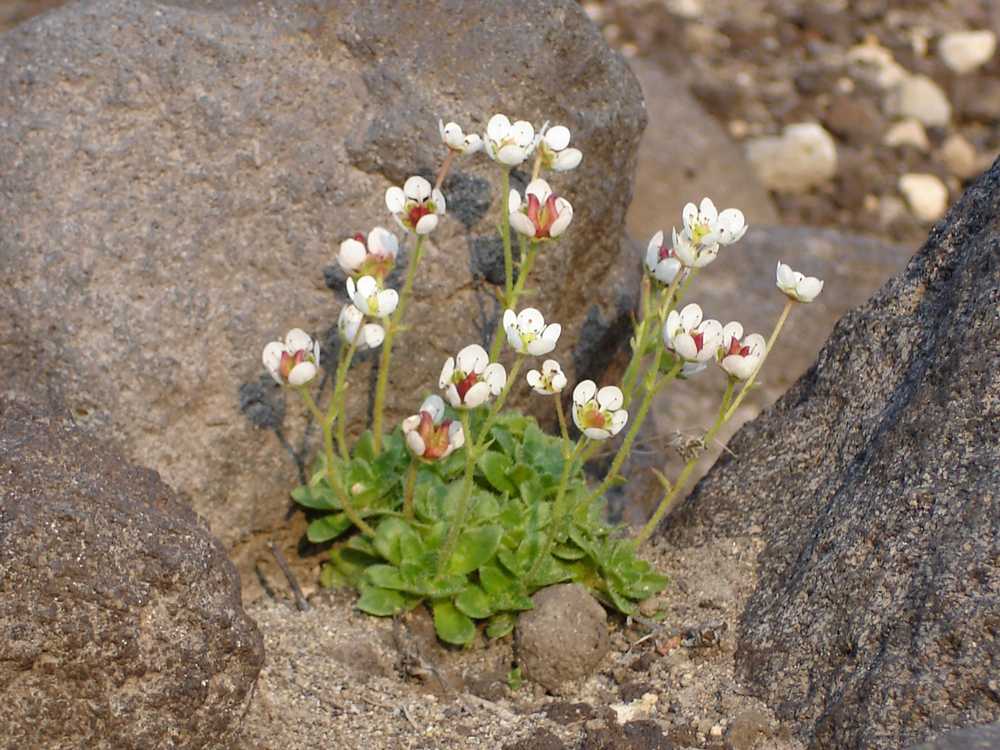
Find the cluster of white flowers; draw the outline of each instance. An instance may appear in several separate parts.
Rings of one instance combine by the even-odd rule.
[[[734,321],[723,326],[718,320],[704,319],[701,307],[692,303],[679,310],[670,310],[663,328],[663,341],[667,350],[683,361],[682,375],[686,377],[702,371],[712,359],[733,379],[744,381],[751,377],[761,365],[767,350],[767,344],[763,336],[756,334],[744,335],[742,323]],[[715,260],[721,247],[733,244],[743,237],[747,230],[744,214],[738,209],[730,208],[719,213],[711,199],[705,197],[698,206],[688,202],[682,212],[683,230],[672,230],[673,246],[664,246],[664,231],[656,232],[647,245],[645,264],[650,275],[662,284],[674,284],[693,269],[703,268]],[[815,277],[806,277],[780,262],[777,269],[777,286],[788,298],[801,303],[812,302],[822,290],[823,282]]]

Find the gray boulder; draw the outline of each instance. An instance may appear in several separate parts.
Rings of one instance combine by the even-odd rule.
[[[793,721],[811,748],[899,748],[949,729],[1000,719],[1000,613],[1000,299],[1000,162],[967,192],[901,274],[890,281],[868,303],[842,318],[811,369],[770,410],[743,428],[729,444],[738,458],[725,454],[671,521],[667,537],[675,544],[695,545],[708,536],[744,534],[753,526],[762,527],[766,546],[758,561],[759,579],[740,626],[737,662],[740,677],[785,718]],[[824,297],[844,293],[828,283]]]
[[[221,546],[192,511],[151,471],[134,465],[74,427],[71,420],[26,401],[0,398],[0,746],[7,748],[89,748],[121,750],[160,748],[232,748],[263,662],[263,643],[255,624],[241,609],[239,577]]]
[[[570,375],[599,373],[626,330],[637,287],[639,261],[621,241],[644,112],[636,79],[573,0],[551,0],[526,6],[482,0],[458,2],[165,2],[98,0],[61,7],[0,35],[0,357],[22,365],[8,370],[9,388],[61,395],[88,430],[123,436],[130,458],[158,470],[168,483],[187,494],[228,548],[253,558],[253,533],[282,523],[310,441],[299,400],[276,389],[259,364],[263,344],[297,325],[330,340],[344,296],[334,265],[340,240],[378,224],[394,226],[384,206],[384,190],[414,173],[431,175],[444,157],[437,130],[439,116],[481,131],[494,111],[569,126],[585,157],[578,170],[553,180],[577,209],[567,238],[543,251],[530,285],[545,293],[530,299],[566,331],[557,353]],[[411,329],[400,337],[391,381],[388,425],[412,412],[435,383],[446,356],[491,334],[499,311],[490,281],[503,276],[496,222],[500,174],[483,155],[461,161],[444,185],[450,215],[432,236],[416,286]],[[367,358],[352,377],[349,406],[356,430],[368,411],[373,358]],[[518,170],[512,181],[521,186],[529,175]]]

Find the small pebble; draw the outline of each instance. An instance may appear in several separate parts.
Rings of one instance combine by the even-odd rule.
[[[957,31],[944,34],[938,43],[938,53],[945,65],[954,72],[960,75],[970,73],[983,65],[991,59],[996,51],[997,41],[996,34],[990,30],[978,30],[976,31]]]
[[[904,196],[913,214],[918,220],[928,223],[938,220],[945,214],[948,204],[948,190],[942,181],[936,176],[931,174],[910,173],[902,176],[899,180],[899,189]]]
[[[968,179],[977,175],[980,171],[975,147],[960,134],[952,134],[941,147],[941,156],[942,160],[952,174],[961,179]]]
[[[827,130],[817,123],[800,123],[787,126],[781,136],[771,136],[752,139],[747,144],[747,157],[761,181],[767,188],[782,192],[801,192],[830,180],[837,172],[837,149],[833,138]]]
[[[930,148],[930,143],[925,129],[919,120],[910,118],[901,121],[893,125],[886,133],[883,139],[884,145],[892,147],[910,146],[926,153]]]
[[[950,123],[952,109],[950,102],[942,89],[931,78],[920,75],[906,76],[899,84],[889,92],[886,102],[886,108],[889,114],[903,118],[913,118],[928,126],[944,127]]]
[[[722,724],[714,724],[710,730],[709,735],[713,737],[721,737],[724,730]]]

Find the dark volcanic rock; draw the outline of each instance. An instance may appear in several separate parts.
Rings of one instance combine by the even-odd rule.
[[[912,747],[908,750],[996,750],[1000,745],[1000,722],[989,725],[969,728],[946,733],[932,741]]]
[[[724,455],[670,524],[673,542],[693,544],[706,535],[745,533],[752,524],[763,526],[767,545],[759,560],[759,582],[741,623],[737,661],[742,678],[783,716],[794,720],[810,748],[899,748],[951,728],[996,721],[1000,714],[996,677],[1000,670],[1000,213],[1000,161],[960,201],[906,268],[862,307],[843,317],[813,366],[774,407],[740,432],[729,445],[738,458]],[[838,294],[828,283],[824,295]]]
[[[7,748],[57,748],[80,747],[122,750],[161,748],[231,748],[264,658],[262,640],[254,622],[241,609],[239,576],[203,523],[152,471],[132,465],[73,426],[70,421],[25,402],[0,398],[0,746]]]
[[[0,358],[32,363],[7,372],[20,390],[54,389],[101,434],[123,435],[131,459],[159,470],[167,482],[189,495],[227,547],[284,521],[288,491],[300,478],[305,418],[297,397],[278,392],[259,364],[262,346],[295,325],[321,335],[335,325],[345,294],[330,292],[324,275],[342,239],[378,224],[394,227],[383,192],[412,174],[433,174],[445,155],[437,129],[440,116],[481,132],[494,112],[570,127],[585,159],[576,171],[552,178],[576,209],[566,238],[545,248],[529,286],[545,293],[529,299],[565,329],[557,354],[571,375],[596,375],[634,306],[640,263],[621,242],[639,138],[646,119],[639,86],[574,0],[547,0],[530,6],[479,0],[442,3],[328,0],[176,2],[98,0],[70,4],[27,22],[0,36]],[[400,337],[389,390],[389,424],[411,412],[435,385],[446,356],[491,334],[499,309],[487,279],[497,280],[489,259],[499,206],[499,170],[483,154],[460,161],[444,185],[450,213],[432,236],[416,283],[409,330]],[[349,409],[357,425],[365,414],[373,359],[368,356],[353,375]],[[513,183],[523,187],[525,171],[515,171]],[[576,338],[587,320],[586,341]]]

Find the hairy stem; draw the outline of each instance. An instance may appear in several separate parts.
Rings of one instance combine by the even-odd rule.
[[[464,525],[469,501],[472,492],[475,463],[477,459],[477,451],[470,438],[471,434],[469,414],[467,409],[460,409],[460,415],[463,431],[466,436],[466,460],[463,484],[458,506],[450,523],[445,543],[438,559],[436,574],[438,578],[444,575],[458,540],[461,530]]]
[[[413,520],[414,516],[413,501],[418,469],[418,460],[413,458],[408,469],[405,481],[404,494],[404,517],[408,520]]]
[[[571,455],[564,457],[564,462],[556,497],[553,502],[551,514],[544,544],[528,573],[526,580],[529,586],[543,563],[547,559],[552,547],[564,524],[566,512],[565,506],[565,498],[569,480],[574,466],[589,440],[584,435],[577,444]]]
[[[513,260],[510,236],[509,211],[508,204],[510,189],[510,174],[509,169],[503,167],[502,172],[501,207],[501,237],[503,246],[505,267],[505,298],[509,301],[513,285]]]
[[[744,384],[736,398],[731,399],[736,380],[730,379],[720,407],[719,414],[712,426],[705,435],[703,440],[706,445],[712,441],[720,429],[734,414],[755,380],[774,344],[794,304],[793,300],[789,299],[784,308],[767,343],[767,347],[757,367]],[[660,522],[679,496],[680,492],[686,484],[697,463],[699,456],[695,455],[688,460],[679,476],[670,489],[665,494],[653,515],[635,538],[634,543],[637,549],[653,534]]]
[[[374,452],[376,456],[381,452],[383,432],[384,406],[394,338],[401,325],[411,295],[417,268],[422,254],[424,235],[417,235],[413,256],[410,260],[406,277],[397,308],[388,322],[380,358],[373,413],[373,423],[372,427]]]

